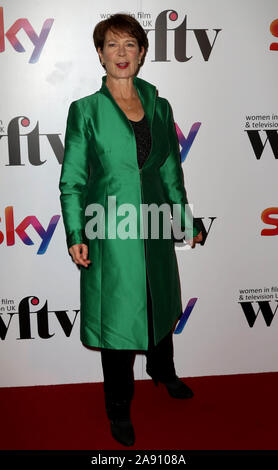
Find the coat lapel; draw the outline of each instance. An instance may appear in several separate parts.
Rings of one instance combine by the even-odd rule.
[[[133,80],[133,83],[137,91],[150,127],[151,137],[152,143],[154,139],[153,124],[157,93],[156,87],[150,83],[146,81],[135,76]],[[106,85],[106,80],[107,76],[106,75],[102,77],[102,86],[99,91],[108,97],[113,103],[117,110],[123,118],[123,122],[125,122],[129,130],[135,138],[134,132],[130,123],[126,115],[118,105],[111,93]],[[143,165],[144,168],[151,166],[152,162],[152,152],[153,146],[152,144],[149,156]]]
[[[150,126],[152,128],[153,116],[154,116],[155,104],[157,94],[156,87],[150,83],[146,81],[135,76],[133,81],[134,85],[137,90],[140,99]]]

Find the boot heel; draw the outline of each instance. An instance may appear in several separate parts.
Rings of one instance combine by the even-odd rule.
[[[156,387],[158,386],[159,380],[155,375],[151,375],[153,374],[147,369],[146,370],[147,374],[149,375],[153,382]]]

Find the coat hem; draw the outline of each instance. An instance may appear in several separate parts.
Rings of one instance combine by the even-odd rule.
[[[102,346],[98,345],[98,346],[91,344],[87,344],[89,343],[81,340],[82,345],[85,347],[92,349],[100,350],[104,349],[119,350],[139,351],[147,351],[148,349],[149,348],[143,349],[145,348],[141,348],[137,349],[133,347],[129,348],[118,347],[112,347]]]

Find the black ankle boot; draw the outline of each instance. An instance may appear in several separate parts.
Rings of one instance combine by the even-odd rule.
[[[150,374],[154,383],[157,387],[159,382],[163,383],[166,387],[168,392],[171,397],[181,399],[188,399],[193,397],[194,395],[193,391],[182,381],[176,376],[170,380],[164,381],[166,380],[161,380],[158,378]]]
[[[169,382],[162,382],[166,387],[168,392],[171,397],[181,399],[188,399],[193,397],[194,395],[193,391],[183,382],[177,377],[175,379]]]
[[[119,401],[112,401],[106,404],[106,408],[108,417],[110,421],[111,433],[114,439],[126,446],[130,446],[134,444],[135,440],[135,435],[134,431],[133,426],[130,419],[130,402],[126,400]]]
[[[130,420],[123,421],[119,420],[110,420],[111,432],[112,435],[114,439],[123,445],[128,446],[132,446],[135,442],[135,437],[134,430],[132,424]]]

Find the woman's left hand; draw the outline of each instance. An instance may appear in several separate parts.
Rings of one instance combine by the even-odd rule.
[[[197,243],[201,243],[203,239],[202,232],[198,232],[200,233],[192,239],[187,242],[191,247],[192,248],[194,248],[196,244]]]

